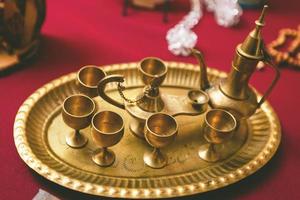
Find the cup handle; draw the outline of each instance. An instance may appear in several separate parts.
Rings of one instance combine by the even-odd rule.
[[[110,97],[105,93],[105,89],[107,84],[113,82],[120,82],[118,83],[124,82],[124,76],[120,75],[110,75],[105,77],[99,82],[97,87],[99,96],[109,103],[113,105],[122,109],[125,109],[125,105],[115,100]]]
[[[263,52],[264,58],[263,62],[272,68],[275,72],[275,76],[271,83],[271,84],[267,90],[266,90],[264,94],[260,100],[257,105],[257,108],[259,108],[264,102],[270,93],[273,89],[280,77],[280,72],[276,65],[273,63],[272,59],[263,46]]]

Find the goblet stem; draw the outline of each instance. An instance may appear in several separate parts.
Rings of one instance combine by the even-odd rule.
[[[160,95],[159,94],[159,87],[154,86],[150,85],[146,88],[148,92],[148,96],[149,95],[153,97]]]
[[[66,141],[67,145],[73,148],[80,148],[84,146],[85,146],[88,141],[88,139],[82,135],[81,134],[79,131],[80,130],[75,130],[75,132],[73,132],[69,133],[66,137]]]
[[[110,152],[109,152],[107,147],[103,147],[102,150],[102,157],[104,162],[107,160],[111,159],[111,155]]]
[[[165,158],[164,157],[159,148],[154,148],[153,152],[152,153],[153,158],[161,160]]]
[[[75,136],[73,137],[78,138],[81,136],[81,135],[79,130],[75,130]]]
[[[94,152],[92,158],[93,161],[98,165],[102,167],[107,167],[113,164],[115,160],[115,155],[110,149],[109,151],[107,147],[104,147],[99,149],[95,151]]]
[[[217,153],[216,152],[215,145],[216,144],[210,143],[208,148],[209,149],[207,150],[213,154]]]
[[[204,160],[210,162],[215,162],[219,160],[220,160],[220,156],[216,150],[215,148],[215,144],[211,143],[207,144],[200,146],[200,148],[198,152],[199,157]]]
[[[167,161],[166,157],[162,154],[159,148],[153,148],[155,149],[151,152],[146,152],[144,155],[144,163],[150,167],[153,168],[162,168],[166,166],[167,165]]]

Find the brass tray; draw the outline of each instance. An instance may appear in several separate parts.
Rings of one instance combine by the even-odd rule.
[[[99,110],[109,109],[119,112],[125,120],[126,127],[124,136],[120,143],[112,147],[116,155],[116,162],[109,168],[100,168],[91,161],[91,152],[97,148],[91,139],[89,127],[82,132],[89,138],[88,145],[82,149],[73,149],[66,146],[64,137],[69,128],[63,123],[61,115],[61,104],[67,96],[77,92],[75,85],[76,74],[72,73],[55,80],[45,85],[32,94],[21,106],[16,116],[14,127],[14,139],[16,147],[20,156],[28,166],[47,179],[65,187],[78,191],[99,196],[137,198],[162,198],[189,195],[208,191],[223,187],[243,179],[256,171],[269,161],[276,151],[281,139],[281,130],[279,120],[267,101],[247,122],[239,131],[243,132],[236,135],[245,135],[244,139],[235,138],[241,142],[238,151],[224,161],[215,163],[207,163],[198,158],[197,153],[199,146],[205,142],[201,134],[200,128],[203,115],[197,116],[178,116],[179,133],[174,143],[163,150],[169,157],[169,165],[162,169],[152,169],[144,165],[142,157],[145,150],[150,147],[142,140],[135,137],[129,130],[128,123],[130,119],[128,114],[124,111],[106,103],[98,97],[95,99]],[[195,65],[175,62],[167,62],[169,69],[167,77],[162,87],[162,91],[186,93],[189,88],[199,88],[199,69]],[[105,71],[109,74],[123,74],[126,79],[126,86],[129,93],[135,94],[143,87],[136,70],[137,63],[104,66]],[[226,76],[226,73],[211,69],[207,69],[211,81]],[[115,86],[112,84],[107,87],[110,95],[118,97],[118,93]]]

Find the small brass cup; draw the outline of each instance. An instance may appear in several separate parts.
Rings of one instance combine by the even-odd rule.
[[[195,109],[201,112],[205,112],[207,110],[209,99],[209,97],[206,92],[203,91],[198,89],[193,89],[188,92],[188,99],[191,104],[193,107]]]
[[[63,121],[70,127],[76,130],[72,132],[67,134],[66,138],[66,142],[70,147],[75,148],[81,148],[87,143],[88,139],[82,135],[80,134],[79,130],[87,127],[90,125],[92,116],[95,110],[95,104],[93,100],[87,96],[82,94],[76,94],[66,98],[63,103],[62,109],[62,113]]]
[[[237,123],[235,118],[232,114],[227,111],[220,109],[212,109],[207,112],[205,116],[205,119],[203,127],[203,131],[204,137],[209,143],[201,146],[198,152],[199,157],[204,160],[210,162],[215,162],[221,160],[220,154],[216,151],[215,146],[215,145],[220,144],[231,138],[237,126]]]
[[[145,152],[143,157],[144,161],[145,164],[152,168],[162,168],[167,165],[167,157],[163,154],[161,153],[160,148],[164,147],[170,144],[175,138],[178,132],[178,125],[176,121],[172,116],[162,113],[157,113],[152,115],[147,119],[145,127],[145,137],[147,141],[154,149],[152,152]]]
[[[106,74],[103,70],[98,67],[92,65],[88,65],[83,67],[78,71],[77,76],[77,86],[79,91],[84,94],[92,98],[98,96],[97,87],[98,83],[106,76]]]
[[[167,72],[167,68],[168,69],[164,62],[158,58],[153,57],[149,57],[142,60],[141,60],[138,66],[138,69],[141,75],[142,81],[143,81],[145,85],[151,85],[152,88],[155,88],[160,86],[164,80],[166,76]]]
[[[122,117],[116,113],[111,111],[100,111],[93,116],[92,123],[92,137],[94,142],[101,147],[93,153],[92,160],[98,165],[102,167],[106,167],[112,165],[115,160],[115,155],[113,151],[107,149],[107,148],[116,144],[120,141],[123,136],[124,132],[124,123]]]

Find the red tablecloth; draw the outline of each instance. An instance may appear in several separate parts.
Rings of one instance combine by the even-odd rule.
[[[166,31],[180,20],[189,9],[188,1],[182,1],[175,0],[169,18],[170,22],[165,25],[162,21],[162,14],[158,11],[143,11],[129,8],[129,16],[125,17],[121,16],[122,0],[106,1],[102,0],[74,1],[48,0],[47,5],[47,18],[42,31],[43,37],[43,44],[39,56],[35,61],[7,76],[0,78],[1,104],[0,119],[0,199],[31,199],[37,192],[41,188],[63,199],[90,199],[90,196],[71,191],[46,180],[30,170],[18,156],[13,139],[13,126],[15,114],[22,103],[30,94],[47,82],[62,75],[78,70],[82,66],[88,64],[106,65],[107,64],[137,61],[146,56],[158,56],[165,60],[171,60],[196,63],[194,58],[175,57],[168,51],[165,39]],[[281,79],[269,99],[280,119],[282,126],[282,142],[276,155],[267,165],[253,175],[240,182],[219,190],[195,196],[198,198],[247,199],[300,199],[300,158],[300,152],[299,148],[300,136],[299,116],[300,112],[300,71],[290,68],[282,68]],[[236,45],[243,40],[248,33],[254,26],[254,21],[259,15],[259,10],[245,10],[238,27],[227,29],[217,25],[211,13],[206,13],[195,30],[199,37],[197,48],[203,51],[208,65],[228,72],[230,68]],[[279,29],[287,27],[296,28],[300,22],[300,3],[296,0],[285,1],[279,0],[270,0],[270,7],[266,19],[267,23],[263,33],[266,42],[269,42],[277,37]],[[265,70],[256,73],[253,84],[260,92],[265,89],[273,74],[271,70]]]

